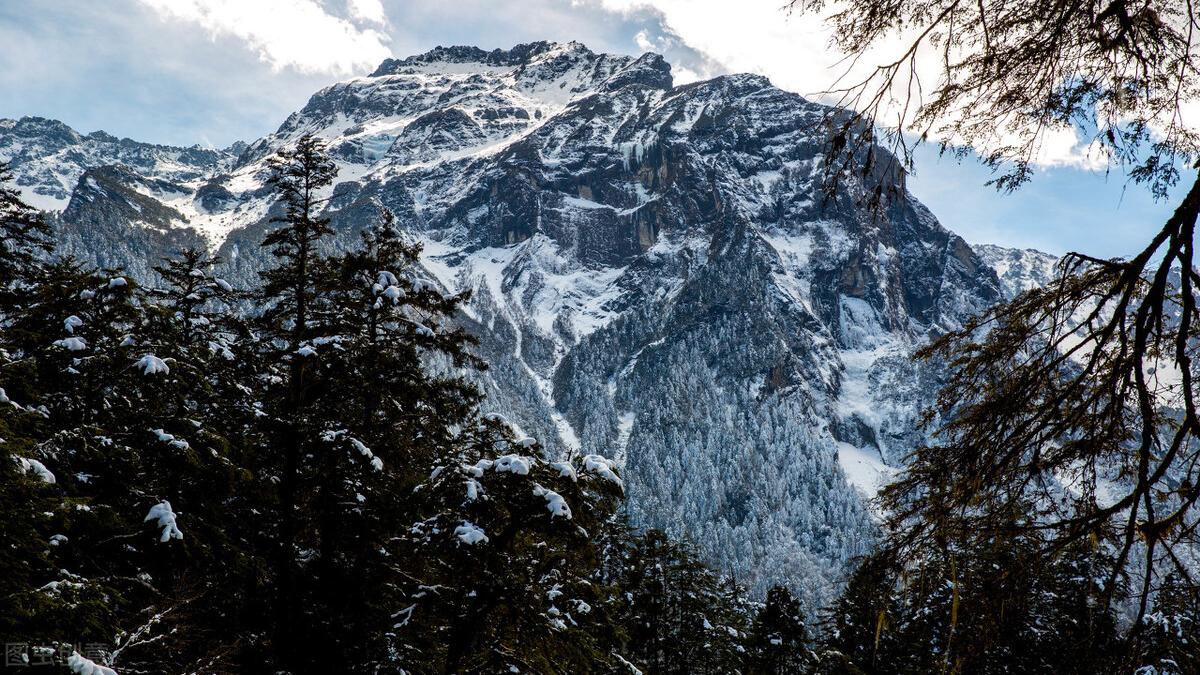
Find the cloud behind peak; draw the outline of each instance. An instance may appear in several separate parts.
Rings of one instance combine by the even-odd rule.
[[[196,24],[209,32],[212,37],[230,36],[240,39],[274,70],[293,69],[303,73],[327,73],[340,76],[357,74],[370,69],[390,55],[388,35],[362,24],[382,25],[386,20],[380,0],[351,0],[348,7],[351,18],[343,18],[330,13],[317,0],[256,0],[252,3],[241,0],[138,0],[155,11],[162,19]]]

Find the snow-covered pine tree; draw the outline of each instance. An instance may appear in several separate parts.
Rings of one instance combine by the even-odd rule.
[[[297,624],[302,609],[296,586],[302,551],[298,546],[301,534],[300,500],[307,470],[320,437],[320,424],[311,420],[316,394],[310,371],[311,340],[324,337],[322,329],[309,322],[319,276],[318,242],[331,233],[329,219],[320,215],[322,190],[331,184],[338,171],[322,140],[306,134],[291,148],[282,148],[273,158],[271,184],[284,211],[271,219],[280,226],[268,233],[261,245],[269,248],[278,265],[261,273],[263,283],[257,298],[261,304],[257,325],[259,356],[270,369],[263,377],[264,418],[261,438],[261,468],[277,488],[277,526],[272,534],[274,549],[273,649],[278,667],[295,669],[301,661],[300,649],[306,638]]]
[[[404,667],[419,672],[627,672],[619,632],[610,610],[611,589],[597,573],[598,541],[602,538],[622,495],[622,483],[610,460],[591,455],[560,461],[544,456],[535,441],[507,428],[505,422],[495,417],[468,431],[469,442],[460,453],[444,456],[417,490],[422,509],[407,538],[409,572],[408,599],[395,609],[394,646]]]
[[[418,274],[419,247],[404,241],[389,210],[382,210],[378,221],[363,232],[360,246],[343,255],[318,261],[317,295],[310,306],[310,321],[321,333],[300,345],[314,397],[306,424],[318,435],[310,446],[313,456],[307,497],[300,502],[304,541],[314,554],[297,589],[305,601],[302,613],[322,644],[307,654],[317,668],[365,670],[389,666],[388,633],[406,580],[403,562],[411,552],[395,548],[394,542],[406,532],[417,510],[411,490],[435,462],[453,453],[460,440],[455,430],[472,424],[479,394],[461,375],[458,369],[483,365],[466,351],[472,339],[450,321],[465,296],[444,296],[433,283]]]
[[[58,548],[71,541],[65,530],[76,512],[71,500],[64,498],[57,475],[47,465],[51,460],[44,443],[52,432],[41,399],[39,351],[51,348],[49,334],[30,314],[44,312],[46,302],[61,302],[63,298],[37,293],[48,278],[58,278],[57,269],[49,273],[41,260],[50,247],[49,229],[38,213],[22,201],[17,191],[6,184],[11,175],[6,166],[0,165],[0,515],[0,633],[10,642],[64,640],[84,635],[95,636],[106,634],[115,623],[106,596],[110,589],[62,571]],[[54,325],[56,336],[62,324]]]
[[[633,537],[618,586],[627,594],[628,604],[620,621],[628,633],[628,648],[633,662],[644,672],[668,674],[741,672],[746,651],[745,647],[747,616],[738,596],[710,569],[703,564],[692,546],[686,542],[674,542],[660,531],[650,530]]]
[[[15,478],[4,466],[1,501],[27,500],[37,518],[21,519],[22,509],[7,510],[15,537],[25,538],[15,560],[3,561],[6,577],[29,586],[4,597],[17,603],[10,615],[21,619],[20,634],[40,643],[92,641],[106,644],[126,666],[148,672],[169,672],[221,666],[229,645],[245,641],[244,626],[232,618],[244,614],[245,599],[254,596],[238,581],[253,576],[254,557],[238,527],[247,511],[240,495],[247,473],[233,463],[247,416],[244,401],[220,394],[239,390],[226,363],[228,318],[224,312],[193,301],[207,285],[214,289],[207,300],[227,293],[215,280],[199,280],[198,257],[185,255],[183,264],[165,264],[166,288],[149,293],[117,270],[89,271],[69,258],[43,265],[21,308],[4,326],[5,360],[0,376],[16,396],[0,414],[5,446],[18,470]]]
[[[830,610],[818,672],[840,672],[851,664],[867,673],[967,672],[974,673],[1117,673],[1122,661],[1114,616],[1101,600],[1104,590],[1095,571],[1104,568],[1102,553],[1085,546],[1063,550],[1050,564],[1042,564],[1036,543],[1020,537],[1002,542],[991,538],[949,545],[929,553],[918,564],[901,567],[884,553],[868,556],[851,579],[843,595]]]
[[[901,611],[901,605],[896,588],[899,576],[898,567],[894,560],[881,553],[876,553],[863,558],[852,573],[843,592],[830,608],[826,608],[823,629],[824,637],[818,649],[820,660],[819,672],[824,674],[890,672],[881,667],[890,655],[904,646],[894,646],[897,640],[893,627]]]
[[[755,618],[750,633],[747,646],[748,655],[746,672],[758,675],[783,675],[806,672],[815,664],[815,656],[809,646],[809,638],[800,603],[785,586],[775,586],[768,591],[765,602]]]
[[[1143,627],[1133,635],[1130,655],[1125,665],[1128,672],[1159,675],[1183,675],[1200,672],[1200,590],[1194,582],[1189,582],[1177,573],[1173,572],[1164,575],[1155,593],[1154,611],[1145,617]]]
[[[256,614],[263,552],[258,545],[257,491],[246,466],[248,429],[256,417],[248,387],[252,384],[246,327],[234,311],[238,293],[210,272],[215,260],[199,250],[185,250],[156,267],[162,283],[144,292],[140,303],[144,310],[142,325],[124,338],[136,359],[126,388],[137,399],[139,412],[128,428],[114,427],[109,436],[136,450],[144,466],[126,478],[127,489],[145,495],[141,514],[159,544],[146,549],[142,570],[157,592],[143,613],[155,618],[129,631],[138,637],[120,645],[121,663],[127,667],[163,672],[232,667],[244,656],[226,645],[252,643],[248,636],[262,629],[239,620]],[[160,649],[162,640],[170,640],[171,650]]]
[[[33,459],[55,477],[56,505],[46,511],[53,533],[47,555],[54,575],[38,590],[65,609],[54,622],[39,626],[39,643],[95,641],[108,644],[133,622],[154,591],[152,584],[139,577],[143,555],[152,542],[141,539],[143,517],[150,506],[136,488],[147,471],[139,450],[126,447],[129,427],[140,413],[136,395],[127,387],[135,361],[124,339],[140,325],[143,312],[135,299],[136,287],[115,271],[99,273],[81,269],[70,258],[47,265],[22,310],[6,327],[6,342],[20,358],[13,375],[26,409],[36,409],[42,418],[33,429]]]
[[[38,280],[45,256],[52,250],[51,229],[40,213],[22,201],[19,190],[9,185],[13,173],[6,163],[0,163],[0,313],[11,315],[20,308],[21,299]]]

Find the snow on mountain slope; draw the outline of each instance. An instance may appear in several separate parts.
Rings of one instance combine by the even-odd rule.
[[[1057,266],[1062,258],[1033,249],[1016,249],[987,244],[977,244],[972,246],[984,263],[994,269],[1000,281],[1005,298],[1010,299],[1030,289],[1047,285],[1058,273]]]
[[[9,163],[14,171],[16,182],[27,202],[43,210],[57,211],[65,208],[77,183],[87,169],[112,164],[123,164],[148,176],[173,182],[188,182],[226,169],[232,164],[237,146],[220,152],[197,146],[183,148],[148,144],[114,137],[103,132],[82,135],[61,122],[35,117],[25,117],[18,120],[0,119],[0,162]]]
[[[479,335],[481,355],[492,365],[480,378],[491,408],[503,413],[554,451],[599,453],[616,459],[623,470],[633,520],[693,538],[707,558],[758,590],[786,581],[816,607],[835,592],[850,557],[867,551],[876,528],[865,500],[922,437],[914,422],[936,390],[939,374],[907,358],[913,347],[1003,297],[993,268],[906,192],[903,175],[878,168],[865,178],[849,175],[837,200],[825,200],[821,191],[826,109],[749,74],[673,87],[669,66],[656,54],[631,57],[596,54],[577,44],[535,43],[492,52],[459,46],[383,63],[373,75],[326,87],[272,133],[210,173],[188,178],[150,166],[86,167],[61,218],[67,248],[99,264],[122,263],[148,276],[148,261],[182,242],[200,242],[220,251],[229,279],[251,284],[267,260],[259,245],[274,206],[265,185],[267,156],[307,132],[327,139],[341,171],[327,204],[341,248],[386,205],[425,246],[423,265],[446,289],[475,291],[460,320]],[[863,209],[861,198],[881,181],[894,196],[881,211]]]

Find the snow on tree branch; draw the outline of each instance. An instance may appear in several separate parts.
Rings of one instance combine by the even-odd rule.
[[[145,354],[136,362],[135,367],[142,371],[143,375],[164,374],[168,374],[170,370],[167,364],[163,360],[152,354]]]
[[[162,528],[162,533],[160,537],[160,542],[166,542],[172,539],[183,539],[183,534],[177,525],[176,516],[168,500],[165,500],[153,506],[148,513],[143,522],[149,522],[153,520],[157,520],[157,525]]]

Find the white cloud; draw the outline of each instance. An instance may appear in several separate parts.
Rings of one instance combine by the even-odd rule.
[[[348,8],[353,18],[381,25],[386,24],[386,17],[383,5],[381,0],[349,0]]]
[[[828,87],[834,79],[832,68],[839,57],[827,48],[828,33],[819,17],[807,15],[790,15],[781,8],[784,0],[743,0],[739,2],[694,2],[687,0],[596,0],[602,7],[623,14],[648,9],[660,12],[667,27],[687,45],[704,53],[732,72],[751,72],[767,75],[777,85],[805,95],[814,95]],[[646,34],[638,34],[637,45],[645,50],[658,48]]]
[[[1037,150],[1033,163],[1045,167],[1063,166],[1092,171],[1101,171],[1109,165],[1109,158],[1099,142],[1085,143],[1074,128],[1058,127],[1047,130]]]
[[[648,32],[643,29],[634,36],[634,40],[639,49],[646,51],[653,51],[656,47],[649,38]]]
[[[673,81],[677,86],[714,77],[729,72],[726,68],[702,52],[685,43],[667,27],[661,24],[661,16],[656,12],[649,12],[650,17],[655,20],[648,23],[654,30],[643,28],[634,35],[633,41],[639,51],[660,53],[671,64]]]
[[[231,36],[243,40],[258,53],[259,58],[277,70],[288,68],[307,73],[354,74],[373,67],[391,54],[386,46],[387,36],[373,29],[361,29],[352,22],[330,14],[315,0],[138,0],[143,4],[152,8],[165,18],[196,23],[214,36]],[[378,0],[353,0],[350,7],[357,18],[382,21],[383,12]]]

